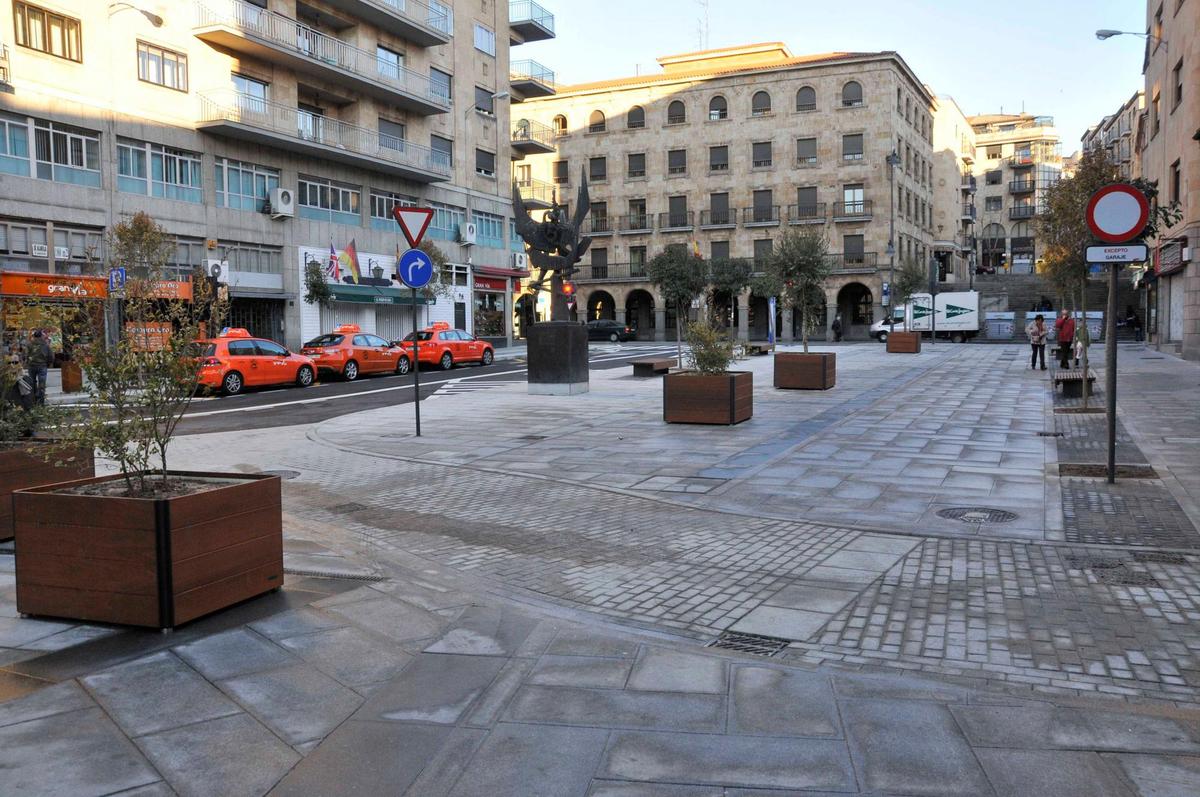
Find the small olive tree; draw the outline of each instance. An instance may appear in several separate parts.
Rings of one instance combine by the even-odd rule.
[[[752,269],[747,261],[736,259],[719,259],[708,262],[708,278],[707,305],[714,316],[721,297],[728,296],[731,302],[736,305],[739,294],[750,284]]]
[[[704,261],[688,253],[683,247],[669,247],[646,263],[646,273],[649,281],[659,289],[665,303],[676,308],[676,326],[679,363],[683,364],[683,318],[692,301],[704,291],[708,279]]]
[[[705,322],[688,323],[686,335],[689,345],[688,368],[699,373],[711,375],[725,373],[735,356],[734,344],[723,330]]]
[[[778,239],[770,256],[766,259],[763,278],[757,283],[755,292],[770,291],[759,295],[779,296],[785,306],[800,314],[803,351],[808,354],[809,336],[824,300],[824,284],[832,269],[828,255],[828,242],[824,236],[811,230],[789,230]]]
[[[921,263],[912,259],[905,259],[896,272],[895,282],[891,287],[893,302],[902,305],[906,305],[914,294],[920,293],[928,289],[929,279],[929,273]],[[892,319],[889,316],[889,327]]]

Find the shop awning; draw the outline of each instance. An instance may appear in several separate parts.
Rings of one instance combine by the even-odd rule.
[[[530,276],[529,270],[519,270],[508,268],[501,268],[475,265],[473,268],[475,274],[492,277],[509,278],[526,278]]]
[[[354,303],[388,305],[413,305],[411,291],[394,288],[388,288],[372,286],[339,284],[330,284],[332,302]],[[431,305],[436,304],[436,299],[418,295],[416,299],[416,305]]]

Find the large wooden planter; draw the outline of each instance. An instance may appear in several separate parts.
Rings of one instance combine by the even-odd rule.
[[[163,628],[170,628],[283,586],[281,484],[279,476],[173,472],[174,476],[213,479],[212,489],[190,495],[160,499],[78,495],[62,492],[63,488],[120,479],[118,474],[14,492],[17,610],[24,614]]]
[[[776,353],[774,357],[774,387],[788,389],[826,390],[834,387],[836,380],[836,353]]]
[[[53,458],[48,461],[44,456],[47,446],[54,445],[53,441],[29,440],[0,446],[0,541],[13,538],[13,506],[12,493],[16,490],[95,476],[93,451],[81,448],[60,449],[52,452]]]
[[[887,353],[919,353],[921,350],[921,332],[892,332],[887,336],[886,347]]]
[[[753,380],[751,372],[731,372],[710,375],[687,372],[667,375],[663,377],[664,420],[669,423],[718,424],[729,425],[739,423],[752,417]]]

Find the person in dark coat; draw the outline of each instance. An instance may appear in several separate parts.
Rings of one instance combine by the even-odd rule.
[[[45,396],[48,370],[53,360],[53,353],[42,331],[38,329],[33,331],[29,344],[26,350],[25,362],[30,378],[33,382],[33,397],[36,404],[41,405],[45,403]]]
[[[840,313],[836,314],[831,326],[835,341],[842,341],[843,326]]]

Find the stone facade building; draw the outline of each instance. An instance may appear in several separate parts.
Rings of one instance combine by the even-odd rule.
[[[1118,165],[1123,179],[1131,179],[1141,175],[1140,150],[1136,143],[1139,120],[1145,108],[1145,93],[1140,89],[1115,112],[1106,117],[1099,123],[1089,128],[1081,138],[1081,150],[1087,152],[1102,149],[1107,152],[1110,161]]]
[[[934,230],[934,250],[939,268],[939,278],[947,290],[960,289],[971,284],[975,266],[976,218],[975,198],[977,181],[973,174],[976,152],[974,130],[953,98],[941,94],[935,99],[933,144]]]
[[[554,36],[554,18],[534,2],[465,3],[448,0],[134,0],[128,3],[16,0],[0,6],[0,180],[0,269],[68,276],[87,272],[90,258],[102,260],[104,230],[143,209],[179,238],[174,265],[181,274],[210,261],[228,262],[233,324],[293,346],[341,321],[393,338],[411,330],[413,308],[391,277],[401,235],[389,212],[395,204],[428,204],[437,210],[430,236],[456,266],[454,296],[420,312],[420,319],[441,318],[502,343],[511,336],[514,252],[523,248],[512,233],[508,177],[512,147],[508,102],[553,86],[553,78],[525,65],[510,72],[509,46]],[[305,263],[329,263],[331,246],[342,263],[331,309],[303,303]],[[352,243],[361,279],[352,279]]]
[[[850,336],[865,336],[872,320],[882,317],[881,292],[887,276],[890,196],[895,187],[896,258],[927,262],[933,251],[933,96],[896,52],[834,53],[796,57],[778,42],[669,56],[658,59],[663,72],[558,88],[556,95],[523,103],[519,113],[554,130],[557,153],[529,156],[527,178],[552,182],[561,200],[573,201],[582,172],[589,174],[591,251],[577,280],[581,314],[589,318],[614,318],[636,326],[642,338],[661,339],[672,334],[675,321],[645,276],[644,263],[666,247],[675,245],[698,251],[705,259],[761,259],[784,229],[802,225],[819,229],[828,237],[835,273],[826,286],[826,325],[840,312]],[[727,298],[724,318],[742,338],[767,336],[767,300],[747,292]],[[789,313],[779,312],[777,321],[782,339],[791,339],[796,330]],[[888,153],[896,150],[900,160],[889,180]]]

